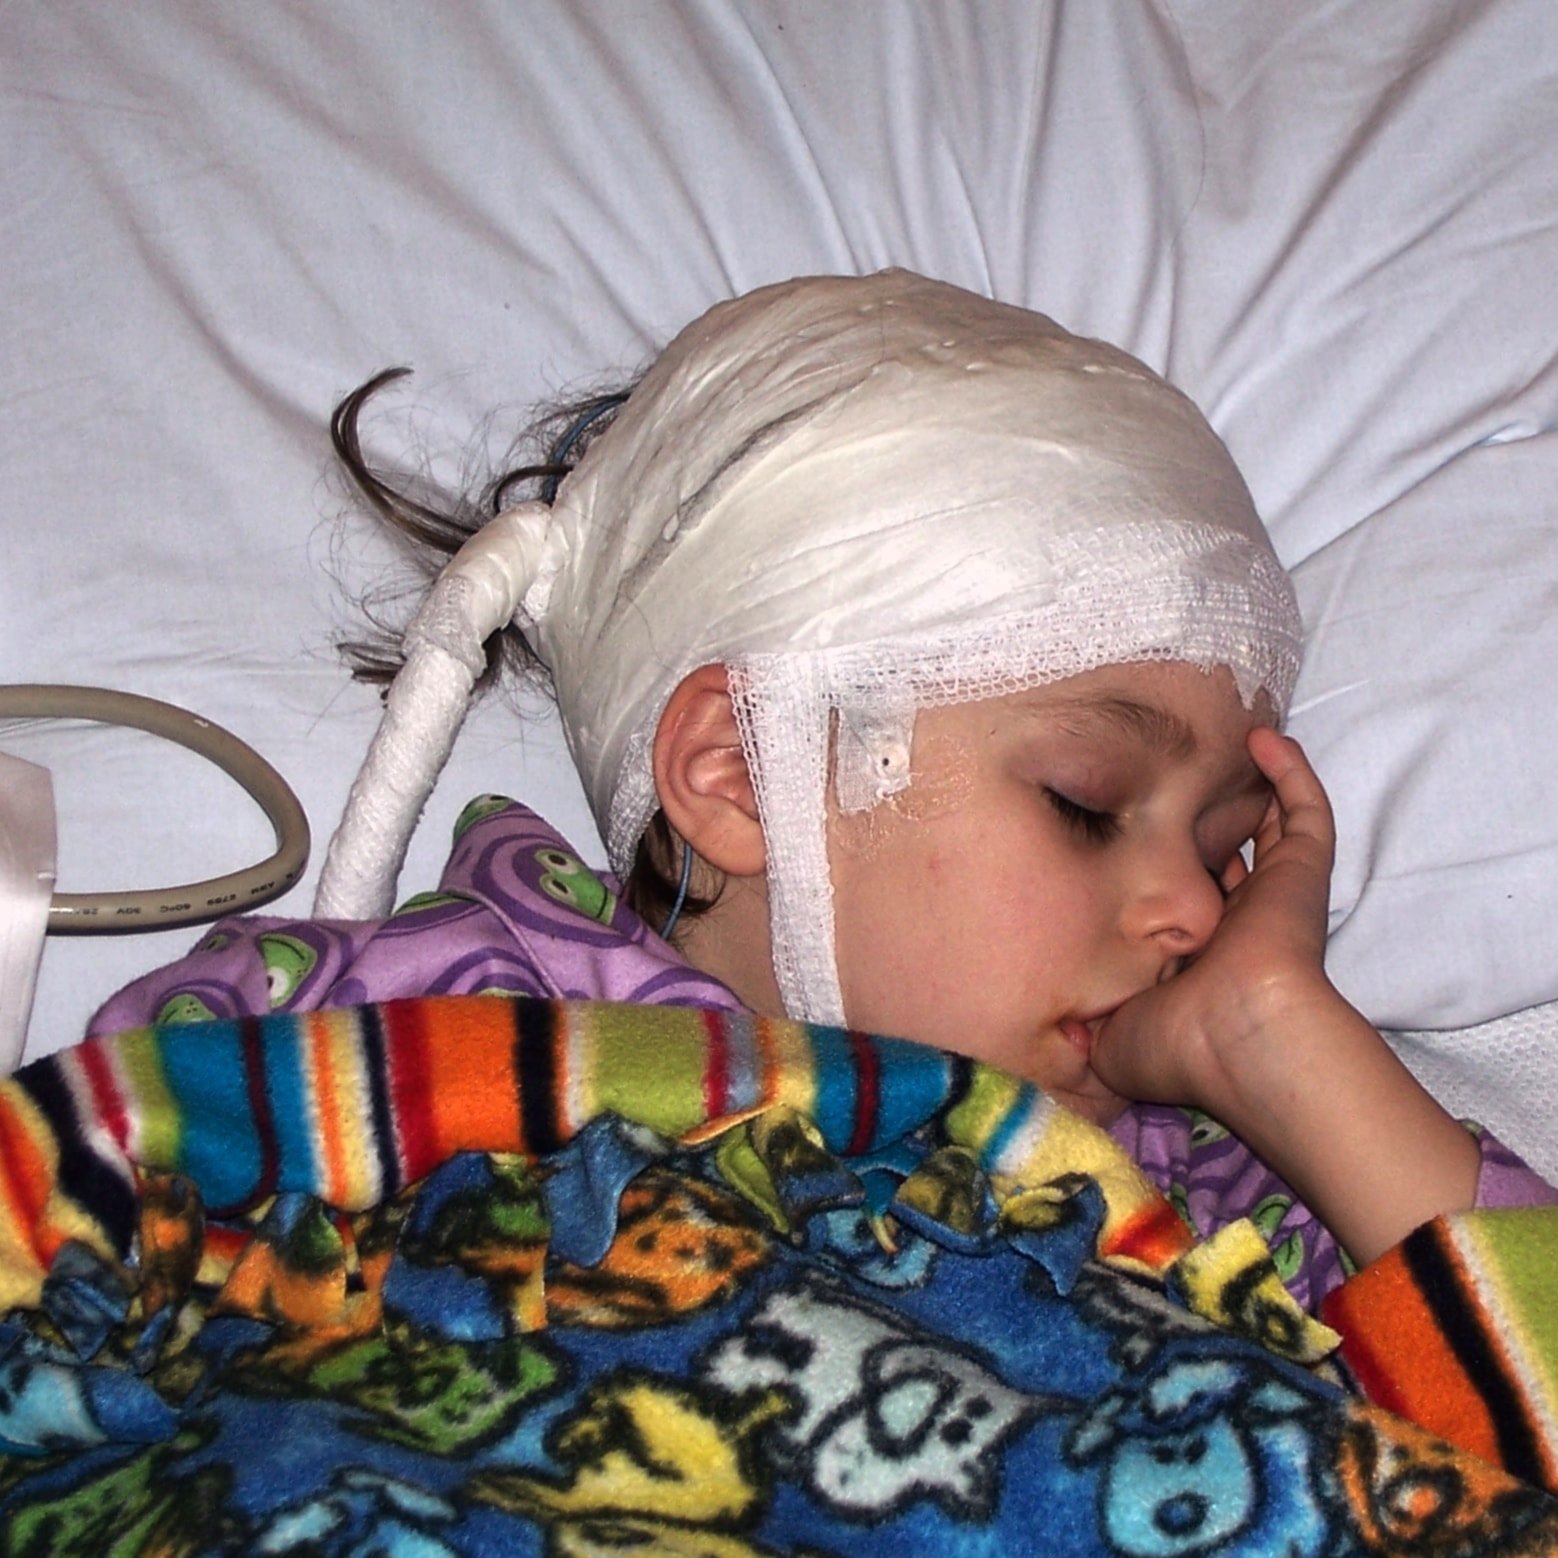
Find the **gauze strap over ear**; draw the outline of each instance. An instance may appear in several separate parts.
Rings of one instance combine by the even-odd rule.
[[[499,514],[473,535],[440,573],[404,636],[405,663],[390,689],[383,718],[349,797],[341,823],[330,843],[315,899],[314,912],[324,918],[370,919],[387,916],[412,831],[447,759],[469,704],[472,688],[486,666],[484,641],[515,619],[529,625],[544,613],[565,544],[551,523],[551,509],[540,503],[527,503]]]

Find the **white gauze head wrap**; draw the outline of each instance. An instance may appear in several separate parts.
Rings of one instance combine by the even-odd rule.
[[[789,1015],[842,1023],[827,854],[825,790],[834,731],[837,804],[858,811],[907,786],[915,710],[1022,690],[1106,665],[1151,660],[1229,667],[1247,704],[1261,688],[1285,712],[1300,661],[1300,624],[1294,595],[1226,449],[1186,397],[1121,350],[1067,333],[1047,318],[900,270],[862,278],[818,277],[768,287],[714,308],[675,338],[556,494],[544,566],[518,614],[553,673],[566,734],[616,870],[625,871],[656,804],[650,754],[660,714],[680,680],[705,663],[725,664],[766,837],[775,973]]]

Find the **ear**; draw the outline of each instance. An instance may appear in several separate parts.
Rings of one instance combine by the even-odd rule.
[[[732,877],[760,876],[766,865],[766,851],[752,780],[744,754],[724,666],[712,663],[689,674],[675,689],[659,721],[652,751],[653,777],[660,804],[671,826],[706,863]]]

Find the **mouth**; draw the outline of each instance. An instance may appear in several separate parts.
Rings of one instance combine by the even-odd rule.
[[[1109,1012],[1105,1011],[1090,1017],[1068,1017],[1061,1019],[1058,1025],[1061,1033],[1085,1060],[1089,1057],[1094,1040]]]
[[[1058,1026],[1062,1034],[1085,1059],[1089,1057],[1094,1043],[1102,1027],[1124,1002],[1122,1000],[1094,1010],[1088,1015],[1070,1015],[1061,1019]]]

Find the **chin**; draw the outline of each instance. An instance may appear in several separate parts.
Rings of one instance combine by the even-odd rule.
[[[1109,1089],[1091,1068],[1076,1047],[1061,1033],[1046,1038],[1041,1037],[1018,1064],[1008,1064],[1008,1069],[1030,1081],[1056,1102],[1102,1128],[1111,1126],[1129,1107],[1130,1101]]]
[[[1100,1128],[1107,1129],[1120,1118],[1129,1106],[1127,1100],[1112,1096],[1106,1100],[1083,1095],[1059,1100]]]

